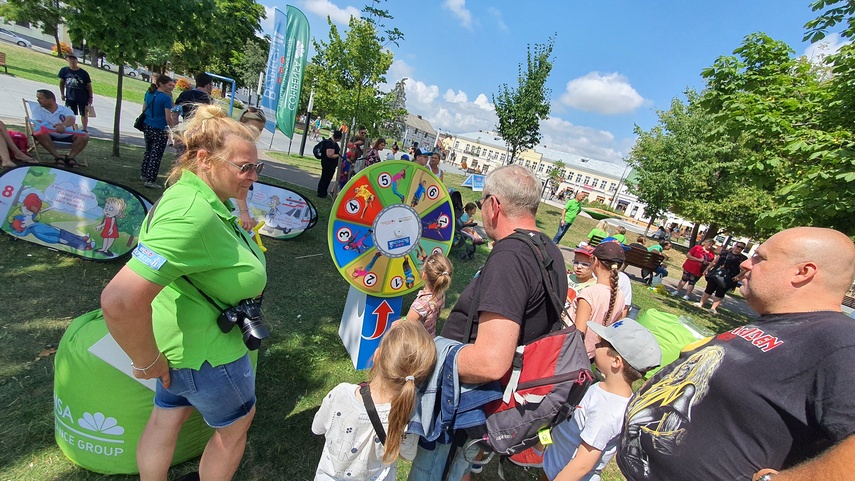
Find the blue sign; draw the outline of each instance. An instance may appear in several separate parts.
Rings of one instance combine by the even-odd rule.
[[[372,358],[384,335],[395,321],[399,319],[402,307],[403,297],[385,298],[373,296],[363,293],[351,286],[349,290],[339,331],[339,335],[343,342],[349,354],[356,369],[366,369],[370,367]]]
[[[473,181],[472,190],[478,192],[483,191],[486,176],[479,174],[474,174],[471,176]]]
[[[394,250],[412,245],[409,237],[403,237],[405,238],[394,239],[387,242],[388,246],[388,250]]]

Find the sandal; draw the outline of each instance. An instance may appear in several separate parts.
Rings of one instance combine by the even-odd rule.
[[[76,158],[70,157],[65,157],[63,160],[65,164],[65,166],[71,168],[76,167],[79,165],[75,159]]]
[[[54,157],[55,165],[60,166],[64,165],[65,163],[65,158],[58,157]]]

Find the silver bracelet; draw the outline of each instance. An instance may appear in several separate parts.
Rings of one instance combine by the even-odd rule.
[[[146,375],[148,375],[146,371],[154,366],[160,358],[162,353],[159,351],[157,356],[153,362],[151,364],[144,368],[139,368],[134,365],[133,361],[131,361],[131,365],[134,371],[138,371],[142,372]]]

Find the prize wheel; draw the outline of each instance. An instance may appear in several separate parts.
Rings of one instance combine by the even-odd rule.
[[[366,168],[357,173],[340,192],[333,205],[329,226],[329,243],[331,255],[338,270],[349,283],[364,293],[381,297],[397,297],[418,289],[422,283],[420,271],[427,256],[435,252],[448,253],[454,236],[454,213],[448,192],[440,180],[427,169],[409,161],[384,161]]]

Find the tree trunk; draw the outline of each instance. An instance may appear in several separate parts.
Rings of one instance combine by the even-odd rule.
[[[123,55],[119,57],[116,105],[115,109],[114,118],[113,145],[112,153],[113,157],[120,157],[120,128],[121,112],[123,87],[124,69],[124,60]]]
[[[649,231],[654,223],[654,222],[656,218],[655,216],[651,216],[647,226],[644,233],[645,237],[647,237],[649,232]]]
[[[56,45],[57,51],[57,57],[62,58],[64,58],[64,55],[62,51],[61,44],[58,33],[58,29],[54,29],[54,37]]]
[[[689,239],[689,248],[695,247],[694,246],[698,243],[696,242],[700,225],[696,223],[693,226],[691,235]]]

